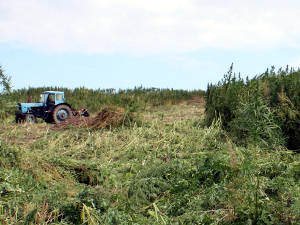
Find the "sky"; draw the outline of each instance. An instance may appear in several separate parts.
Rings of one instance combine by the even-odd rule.
[[[14,89],[33,87],[54,86],[71,88],[82,87],[97,89],[111,88],[120,89],[132,88],[136,86],[193,90],[198,89],[206,89],[208,83],[217,83],[234,63],[234,72],[251,77],[260,74],[273,65],[277,68],[289,66],[300,68],[300,1],[292,0],[225,0],[153,0],[149,1],[137,0],[0,0],[0,62],[7,75],[11,76]]]

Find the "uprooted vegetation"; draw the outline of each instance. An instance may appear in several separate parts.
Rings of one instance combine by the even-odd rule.
[[[269,146],[259,139],[246,139],[242,135],[239,143],[234,133],[224,130],[224,123],[219,116],[213,120],[210,126],[205,126],[203,99],[198,96],[174,105],[148,106],[139,111],[141,117],[136,119],[135,108],[130,111],[121,107],[105,108],[88,120],[75,122],[69,121],[57,128],[52,129],[55,125],[42,123],[14,125],[11,118],[0,124],[0,224],[300,224],[300,155],[294,151],[289,151],[279,142]],[[261,106],[261,112],[269,112]]]
[[[101,129],[110,129],[122,126],[129,126],[129,125],[137,120],[136,115],[136,113],[132,112],[121,107],[115,107],[109,106],[111,107],[105,107],[94,116],[90,117],[75,116],[61,123],[55,125],[53,129],[61,129],[72,128],[76,127],[78,128]]]
[[[204,224],[256,223],[261,224],[296,224],[299,220],[299,173],[299,155],[286,151],[267,151],[254,146],[238,147],[229,140],[218,122],[209,128],[203,128],[199,119],[182,120],[164,123],[156,119],[142,126],[122,127],[112,130],[65,129],[49,133],[33,143],[24,146],[8,145],[1,141],[0,179],[1,183],[0,220],[2,224],[42,223],[47,224]],[[22,132],[23,127],[19,127],[15,132]],[[5,139],[2,133],[1,140]]]

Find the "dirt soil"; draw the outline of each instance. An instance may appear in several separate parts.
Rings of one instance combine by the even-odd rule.
[[[96,116],[92,117],[86,117],[78,116],[72,117],[72,118],[61,123],[55,125],[53,129],[62,129],[72,127],[87,127],[85,128],[109,129],[121,125],[125,116],[125,112],[124,108],[116,107],[106,107],[96,114]]]
[[[205,106],[206,102],[204,97],[200,96],[192,96],[191,99],[186,101],[186,105],[190,105],[197,106],[201,108],[205,108]]]
[[[193,96],[191,99],[187,100],[175,105],[153,107],[147,110],[144,115],[144,120],[147,121],[151,121],[154,119],[158,119],[167,122],[172,122],[177,120],[194,119],[202,118],[204,114],[205,109],[205,105],[206,103],[204,98],[200,96]]]

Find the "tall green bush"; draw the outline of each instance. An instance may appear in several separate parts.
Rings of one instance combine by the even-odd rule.
[[[280,127],[276,122],[276,116],[274,112],[268,107],[263,98],[258,98],[257,100],[252,102],[241,104],[234,113],[235,117],[229,124],[230,130],[232,134],[233,132],[233,137],[237,142],[245,144],[251,142],[258,143],[262,147],[271,147],[275,148],[279,145],[284,145],[285,143],[284,136]]]
[[[0,64],[0,84],[1,92],[10,93],[11,91],[11,77],[6,75],[5,76],[4,70]]]
[[[0,119],[4,119],[7,113],[9,104],[8,105],[9,95],[11,92],[11,77],[5,74],[4,70],[0,64]]]
[[[287,67],[285,70],[279,69],[276,73],[274,67],[264,73],[249,80],[248,78],[244,79],[232,73],[232,65],[230,70],[218,84],[214,85],[210,84],[207,89],[206,100],[207,98],[206,111],[206,121],[209,126],[213,121],[220,116],[224,128],[232,133],[240,143],[250,139],[256,142],[258,141],[264,145],[283,144],[285,138],[287,147],[293,149],[300,149],[300,70],[296,71]]]

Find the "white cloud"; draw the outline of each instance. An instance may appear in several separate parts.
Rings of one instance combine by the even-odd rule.
[[[300,2],[292,0],[283,1],[259,0],[245,1],[229,0],[153,0],[149,1],[137,0],[2,0],[0,4],[0,42],[13,42],[45,51],[64,52],[74,51],[88,53],[111,53],[115,52],[128,54],[142,54],[181,53],[198,50],[202,48],[215,48],[244,49],[255,48],[260,49],[278,47],[300,47],[300,29],[297,23],[300,19]]]

